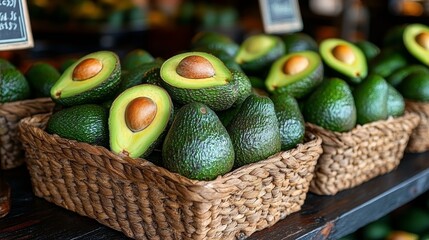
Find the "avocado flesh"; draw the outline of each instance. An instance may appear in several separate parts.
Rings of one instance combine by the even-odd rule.
[[[416,23],[414,24],[409,24],[405,29],[403,34],[403,38],[404,44],[409,53],[421,62],[427,66],[429,66],[429,59],[428,57],[429,53],[429,49],[426,48],[417,42],[416,37],[421,33],[425,34],[429,34],[429,27],[425,25]]]
[[[353,44],[347,41],[341,39],[332,38],[324,40],[320,44],[320,54],[323,61],[333,72],[337,72],[346,77],[345,80],[349,80],[353,83],[357,83],[361,82],[363,78],[367,77],[367,64],[365,56],[361,50]],[[340,45],[344,45],[351,49],[355,57],[354,63],[349,64],[345,63],[336,58],[333,53],[334,48]]]
[[[161,78],[167,83],[172,86],[177,88],[194,89],[207,88],[226,85],[231,81],[232,77],[231,73],[221,60],[208,53],[202,52],[188,52],[176,55],[166,60],[162,65],[160,70]],[[215,69],[215,75],[211,77],[206,78],[194,79],[187,78],[179,75],[176,71],[177,67],[182,60],[186,57],[195,55],[203,57],[208,59]]]
[[[275,61],[271,67],[265,83],[267,90],[273,93],[281,93],[286,92],[290,94],[294,97],[299,98],[304,96],[314,89],[316,86],[320,84],[323,79],[323,65],[319,56],[317,53],[310,51],[305,51],[303,52],[298,52],[289,54],[282,57]],[[305,57],[308,61],[308,66],[303,70],[295,74],[286,74],[284,70],[284,65],[288,60],[295,56],[301,56]]]
[[[50,93],[51,97],[54,101],[67,106],[88,103],[97,103],[106,100],[113,94],[120,82],[121,70],[119,59],[115,53],[110,51],[100,51],[98,52],[90,53],[77,61],[64,71],[64,72],[52,87]],[[73,80],[73,72],[76,66],[81,62],[90,58],[94,58],[98,60],[102,63],[102,68],[100,72],[94,76],[85,80],[79,81]]]
[[[172,111],[172,102],[167,92],[163,89],[157,86],[149,84],[142,84],[130,88],[121,93],[113,102],[110,111],[109,119],[110,145],[111,150],[116,153],[127,155],[131,157],[139,157],[147,154],[148,151],[158,139],[167,127]],[[157,105],[157,113],[149,126],[140,131],[134,132],[127,127],[125,113],[128,103],[139,97],[146,97],[152,100]]]

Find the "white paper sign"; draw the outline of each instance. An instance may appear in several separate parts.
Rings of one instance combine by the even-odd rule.
[[[285,33],[301,31],[303,27],[301,15],[298,2],[297,0],[259,0],[259,3],[265,32],[270,33]]]

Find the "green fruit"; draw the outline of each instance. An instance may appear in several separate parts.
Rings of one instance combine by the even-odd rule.
[[[418,73],[413,73],[406,77],[397,87],[398,91],[401,93],[404,98],[419,101],[429,101],[429,75],[426,73],[416,72]]]
[[[162,64],[162,62],[157,60],[153,60],[155,61],[140,64],[139,67],[134,68],[127,71],[122,71],[122,74],[121,81],[118,88],[118,93],[120,93],[131,87],[148,82],[148,79],[152,79],[148,76],[151,76],[157,73],[159,77],[159,71]]]
[[[14,69],[16,68],[10,61],[6,59],[0,58],[0,71],[2,71],[6,69]]]
[[[46,97],[50,97],[50,91],[52,87],[59,78],[60,77],[60,73],[55,67],[48,63],[44,62],[34,62],[28,69],[25,74],[25,76],[30,86],[34,92],[36,96]]]
[[[283,93],[287,93],[296,98],[301,98],[305,96],[317,87],[323,81],[323,65],[319,56],[316,52],[308,51],[303,52],[299,52],[288,54],[276,60],[272,65],[265,81],[265,84],[268,91],[275,94]]]
[[[184,105],[193,102],[200,102],[206,105],[213,110],[218,111],[224,110],[230,108],[236,101],[238,97],[238,81],[227,67],[223,63],[223,62],[211,54],[200,52],[188,52],[176,55],[166,60],[162,65],[160,70],[161,84],[168,92],[174,101]]]
[[[252,87],[256,88],[265,89],[265,81],[259,77],[255,76],[249,76],[249,79],[251,83]]]
[[[390,74],[387,78],[386,80],[393,86],[395,86],[399,85],[402,81],[404,79],[411,74],[419,72],[429,74],[429,68],[426,67],[422,65],[416,64],[409,64],[411,65],[406,65],[397,69]]]
[[[233,143],[235,154],[235,161],[234,166],[238,167],[265,159],[281,150],[280,134],[279,125],[273,103],[271,99],[267,97],[259,96],[252,94],[244,101],[239,110],[239,111],[229,123],[227,129]]]
[[[109,99],[110,98],[115,95],[118,86],[120,82],[121,70],[119,59],[115,53],[110,51],[101,51],[97,52],[91,53],[81,58],[66,70],[52,87],[50,93],[52,100],[66,106],[70,106],[89,103],[99,103]]]
[[[103,146],[107,147],[109,141],[108,118],[108,110],[101,106],[93,104],[83,104],[59,110],[58,112],[53,113],[48,122],[47,121],[46,131],[51,134],[56,134],[64,138],[81,142],[89,143],[90,144]]]
[[[234,149],[230,138],[226,130],[215,113],[208,107],[201,103],[191,103],[184,106],[178,111],[170,128],[165,138],[162,149],[162,162],[164,167],[173,172],[176,172],[190,179],[203,180],[211,180],[230,171],[234,163]]]
[[[281,144],[281,150],[287,150],[296,147],[297,144],[302,142],[304,138],[305,132],[305,122],[296,99],[286,93],[281,94],[277,95],[271,97],[275,107],[276,114],[279,124]]]
[[[378,56],[374,58],[371,62],[370,66],[370,72],[377,74],[385,78],[391,75],[394,71],[407,65],[408,64],[408,60],[407,59],[403,53],[397,49],[393,48],[389,49],[383,49]]]
[[[388,85],[388,90],[387,109],[387,115],[390,116],[396,117],[401,116],[404,114],[405,108],[405,102],[403,97],[394,87],[389,84]]]
[[[390,47],[402,46],[403,44],[403,35],[404,31],[408,24],[402,24],[400,25],[396,25],[388,30],[383,39],[383,48]]]
[[[417,23],[413,23],[406,26],[404,30],[403,37],[404,44],[409,53],[422,63],[427,66],[429,66],[429,60],[427,56],[429,55],[429,27],[426,25]]]
[[[374,58],[380,53],[380,49],[378,46],[371,42],[366,40],[359,40],[361,41],[355,42],[355,44],[364,54],[368,62]]]
[[[235,107],[232,107],[228,109],[221,111],[217,111],[216,113],[220,120],[224,126],[227,126],[229,123],[240,110],[241,105],[239,105]]]
[[[356,124],[356,108],[351,89],[345,81],[337,78],[332,78],[330,79],[325,79],[322,83],[308,98],[304,104],[303,111],[304,119],[309,122],[329,130],[339,132],[345,132],[354,128]]]
[[[280,57],[285,54],[285,47],[283,42],[280,37],[274,35],[262,34],[257,34],[259,35],[254,35],[247,38],[243,41],[237,54],[235,57],[235,60],[247,74],[252,75],[265,75],[266,71],[270,68],[271,64]]]
[[[110,108],[110,114],[108,119],[110,136],[110,149],[114,152],[122,155],[126,155],[134,158],[147,156],[160,141],[162,135],[166,129],[172,115],[173,107],[170,97],[164,89],[155,85],[147,84],[141,84],[128,89],[121,93],[113,102]]]
[[[375,74],[371,74],[361,83],[353,90],[353,94],[355,102],[357,113],[357,123],[362,125],[368,123],[380,120],[386,119],[388,115],[387,109],[388,91],[389,86],[385,79],[380,76]]]
[[[27,99],[29,98],[31,94],[29,85],[25,77],[18,69],[14,68],[5,68],[0,71],[0,103],[4,103]]]
[[[361,232],[363,239],[368,240],[381,240],[386,239],[387,236],[391,233],[392,229],[388,222],[381,220],[377,220],[375,221],[370,223],[365,226],[361,229]]]
[[[73,58],[69,58],[65,60],[60,64],[59,69],[59,71],[61,74],[69,67],[77,61],[78,59]]]
[[[322,59],[326,66],[327,75],[331,77],[339,77],[348,81],[351,83],[360,83],[367,75],[367,62],[365,56],[361,50],[351,42],[345,40],[333,38],[329,38],[324,40],[320,43],[320,54]]]
[[[310,51],[318,52],[318,45],[316,41],[309,35],[305,33],[301,32],[297,32],[293,33],[290,33],[282,35],[281,37],[284,43],[285,47],[285,53],[287,54],[295,52]]]
[[[201,51],[201,49],[205,49],[211,53],[215,53],[225,55],[230,57],[234,57],[237,53],[239,48],[238,44],[228,36],[218,32],[202,31],[193,36],[191,43],[191,49],[194,51]],[[218,56],[219,58],[224,59]]]
[[[138,67],[142,64],[153,62],[155,60],[153,56],[147,51],[143,49],[138,48],[132,50],[125,55],[123,61],[122,59],[121,65],[123,70],[130,70]]]
[[[240,105],[244,102],[247,97],[251,94],[252,86],[249,79],[245,73],[241,71],[233,70],[231,72],[233,76],[233,79],[235,79],[237,83],[236,85],[237,89],[237,98],[233,105],[233,107]]]
[[[418,207],[413,207],[409,209],[408,209],[400,215],[398,220],[397,223],[399,229],[405,231],[412,233],[419,234],[423,233],[427,230],[429,229],[429,213],[423,209]]]

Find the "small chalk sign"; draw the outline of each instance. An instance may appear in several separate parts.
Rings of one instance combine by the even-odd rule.
[[[298,2],[297,0],[259,0],[259,3],[265,32],[270,33],[284,33],[301,31],[303,27],[301,15]]]
[[[17,49],[30,48],[34,45],[33,41],[26,0],[0,0],[0,50],[10,50]]]

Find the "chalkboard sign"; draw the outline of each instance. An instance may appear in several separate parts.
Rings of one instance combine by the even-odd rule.
[[[0,50],[20,49],[33,47],[33,42],[30,24],[26,2],[26,0],[0,0]]]
[[[265,32],[270,33],[283,33],[301,31],[303,27],[302,22],[299,6],[297,0],[259,0],[260,8],[263,20],[264,28]]]

